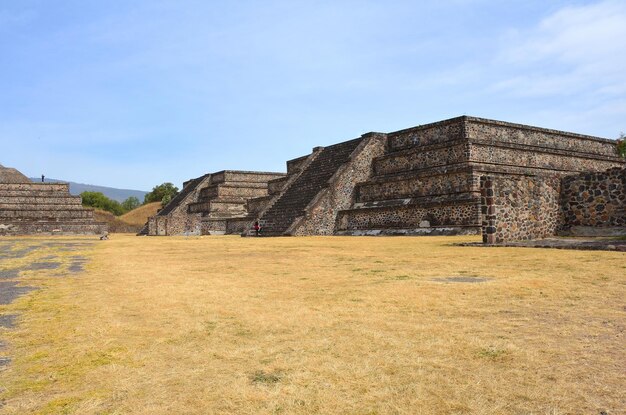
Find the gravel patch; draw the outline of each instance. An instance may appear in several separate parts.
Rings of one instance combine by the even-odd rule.
[[[79,273],[84,271],[84,267],[87,262],[87,258],[83,257],[73,257],[70,265],[68,269],[70,273]]]
[[[14,250],[10,250],[15,245],[10,245],[9,249],[3,249],[0,253],[0,259],[12,259],[21,258],[25,256],[29,253],[35,251],[39,246],[30,246],[22,249]]]
[[[15,327],[15,320],[17,316],[16,314],[9,314],[5,315],[0,315],[0,328],[11,328]]]
[[[27,267],[26,270],[45,270],[56,269],[60,267],[62,263],[58,262],[34,262]]]
[[[0,279],[13,279],[18,278],[19,274],[19,270],[17,269],[11,269],[7,270],[0,270]]]
[[[9,304],[19,297],[27,293],[36,289],[37,288],[26,286],[17,286],[18,282],[12,281],[2,281],[0,284],[0,305],[4,305]]]

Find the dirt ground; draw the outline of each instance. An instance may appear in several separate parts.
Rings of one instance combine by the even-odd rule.
[[[5,298],[0,305],[0,413],[13,414],[571,414],[623,414],[626,407],[626,357],[624,335],[626,324],[626,252],[457,246],[478,241],[473,237],[313,237],[275,238],[203,237],[140,237],[114,234],[108,242],[90,238],[0,238],[0,297]]]

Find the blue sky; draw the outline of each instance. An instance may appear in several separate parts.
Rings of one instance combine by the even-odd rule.
[[[626,1],[492,1],[470,0],[432,1],[323,1],[67,0],[0,0],[0,163],[36,177],[40,175],[85,183],[145,190],[168,180],[179,186],[186,179],[222,169],[284,171],[286,160],[310,153],[312,147],[349,140],[369,131],[389,132],[465,114],[611,138],[626,130]]]

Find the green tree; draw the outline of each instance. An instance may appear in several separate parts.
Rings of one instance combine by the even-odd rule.
[[[110,199],[100,192],[85,191],[80,194],[82,201],[83,206],[96,208],[111,212],[112,213],[117,216],[125,213],[123,208],[120,203],[114,200]]]
[[[145,195],[144,199],[144,203],[158,202],[159,200],[162,204],[166,204],[178,194],[178,188],[171,183],[167,182],[153,188],[152,191]]]
[[[161,202],[163,208],[164,207],[171,201],[172,197],[169,195],[165,195],[167,196],[164,196]]]
[[[131,196],[124,200],[121,204],[122,208],[127,212],[137,208],[141,204],[138,198],[133,196]]]

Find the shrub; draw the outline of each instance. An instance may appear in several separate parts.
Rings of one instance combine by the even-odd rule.
[[[117,216],[118,216],[124,213],[124,209],[120,203],[114,200],[110,199],[101,192],[85,191],[80,194],[82,201],[82,205],[88,207],[98,208],[112,213]]]
[[[133,196],[131,196],[124,200],[121,205],[125,212],[128,212],[135,209],[141,205],[139,199]]]
[[[163,205],[167,204],[168,202],[178,194],[178,188],[171,183],[167,182],[153,188],[152,191],[145,195],[144,200],[144,204],[154,202],[162,202]]]

